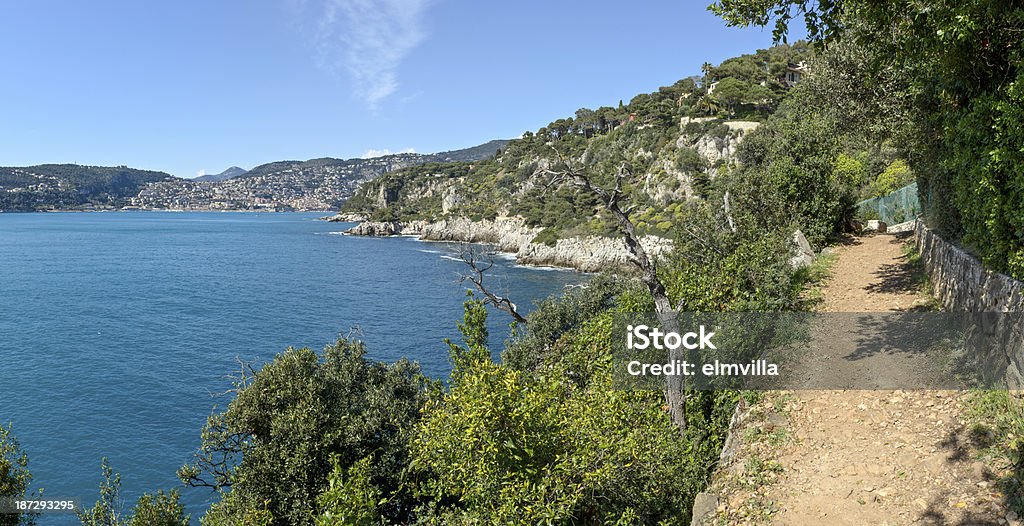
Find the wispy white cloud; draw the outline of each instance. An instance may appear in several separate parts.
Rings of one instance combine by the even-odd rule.
[[[398,69],[405,57],[425,39],[427,33],[423,27],[423,16],[430,0],[289,0],[292,7],[298,10],[303,19],[317,21],[310,32],[313,36],[319,66],[332,73],[345,72],[351,78],[355,96],[363,100],[371,108],[377,108],[383,100],[397,91],[399,87]]]
[[[371,158],[378,157],[395,154],[404,153],[416,153],[415,149],[409,148],[404,149],[393,152],[391,150],[384,148],[386,149],[370,149],[365,152],[362,157],[366,159]]]
[[[206,175],[206,173],[205,169],[199,169],[196,174],[195,177],[195,178],[202,177]]]

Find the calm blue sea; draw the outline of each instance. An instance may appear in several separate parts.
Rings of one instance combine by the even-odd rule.
[[[449,370],[443,337],[456,338],[466,288],[457,281],[463,263],[453,260],[455,245],[420,242],[410,238],[364,238],[336,235],[344,226],[315,220],[322,214],[121,212],[107,213],[0,214],[0,422],[10,423],[29,458],[35,486],[44,488],[48,497],[80,497],[88,506],[97,499],[102,456],[121,474],[126,508],[144,491],[181,486],[174,474],[198,445],[201,426],[214,407],[229,402],[221,394],[231,385],[226,376],[237,368],[236,358],[263,362],[289,346],[319,348],[357,327],[373,358],[388,362],[404,356],[419,361],[430,375],[443,376]],[[524,307],[586,277],[572,272],[524,268],[502,259],[492,273],[495,288],[514,291],[514,299]],[[182,489],[195,523],[210,495],[207,489]],[[490,330],[497,349],[507,334],[508,316],[492,315]],[[43,524],[73,524],[71,517],[48,516]]]

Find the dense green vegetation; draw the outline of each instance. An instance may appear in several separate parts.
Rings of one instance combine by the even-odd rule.
[[[147,183],[175,179],[167,173],[133,169],[122,166],[116,167],[100,167],[63,164],[59,165],[43,165],[20,168],[0,167],[0,211],[30,211],[52,209],[69,209],[92,205],[117,207],[126,205],[130,198],[136,196]]]
[[[27,496],[32,477],[28,467],[28,456],[21,448],[10,427],[0,424],[0,500],[23,498]],[[25,526],[35,524],[35,517],[28,514],[0,514],[0,526]]]
[[[372,472],[371,483],[389,498],[379,505],[379,514],[390,522],[406,522],[416,501],[408,482],[408,442],[431,382],[421,375],[418,366],[405,361],[388,365],[367,361],[362,343],[342,339],[319,355],[308,349],[289,349],[259,371],[242,370],[236,382],[236,396],[225,412],[211,416],[203,431],[203,442],[194,462],[180,469],[179,475],[187,484],[212,487],[223,495],[204,518],[204,524],[234,524],[239,518],[258,512],[275,518],[275,524],[312,524],[318,513],[317,497],[323,490],[333,469],[348,470],[359,461]]]
[[[738,25],[775,23],[776,37],[783,37],[792,19],[802,14],[812,37],[827,49],[858,48],[865,69],[856,79],[880,88],[873,95],[882,102],[867,105],[897,110],[890,113],[889,134],[903,150],[916,176],[927,222],[948,237],[960,240],[993,268],[1024,278],[1024,171],[1021,167],[1024,154],[1024,109],[1024,54],[1024,6],[1009,0],[940,0],[924,3],[899,0],[811,3],[804,0],[722,0],[713,8],[729,22]]]

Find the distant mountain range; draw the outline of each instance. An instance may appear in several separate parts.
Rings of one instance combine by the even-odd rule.
[[[208,174],[192,179],[193,181],[214,182],[219,182],[245,174],[248,171],[237,166],[233,166],[217,174]]]
[[[346,159],[324,158],[301,161],[281,161],[264,164],[247,171],[234,166],[220,173],[195,179],[183,179],[165,173],[121,167],[101,167],[74,165],[43,165],[28,167],[0,167],[0,211],[80,210],[121,208],[219,210],[334,210],[349,198],[360,184],[394,170],[427,163],[481,160],[492,156],[510,141],[495,140],[475,147],[432,154],[401,153],[366,159]]]

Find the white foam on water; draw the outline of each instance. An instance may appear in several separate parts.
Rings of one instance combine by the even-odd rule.
[[[519,264],[515,264],[514,267],[517,268],[521,268],[533,270],[550,271],[557,271],[574,272],[578,272],[574,269],[565,267],[543,266],[539,265]]]

